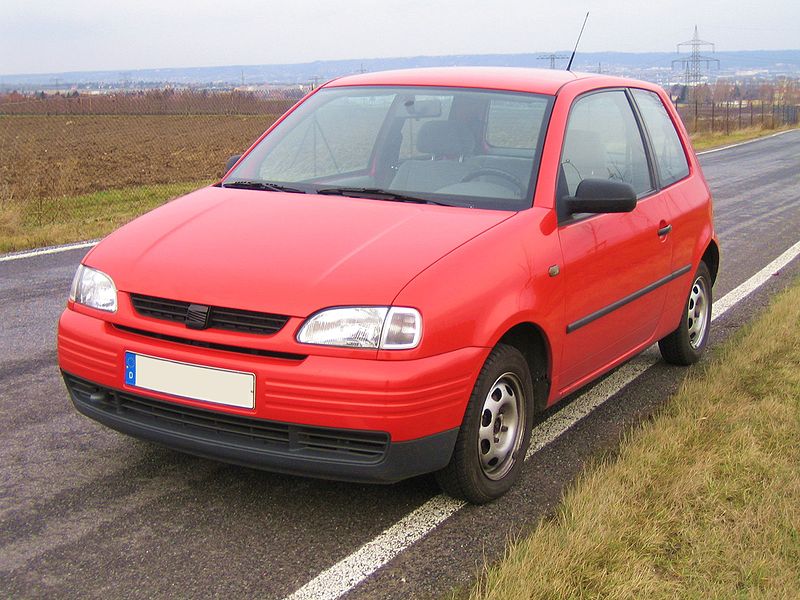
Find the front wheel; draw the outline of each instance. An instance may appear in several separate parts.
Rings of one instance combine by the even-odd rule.
[[[444,492],[476,504],[483,504],[504,494],[518,478],[530,440],[534,404],[530,371],[526,360],[518,349],[500,343],[491,352],[484,365],[473,389],[449,464],[435,475]]]
[[[683,317],[677,329],[659,341],[659,348],[664,359],[670,363],[680,365],[691,365],[699,360],[706,345],[709,337],[712,307],[712,286],[710,273],[706,264],[701,261],[696,272],[685,304]]]

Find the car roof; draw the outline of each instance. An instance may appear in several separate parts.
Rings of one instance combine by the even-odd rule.
[[[394,70],[345,76],[327,83],[324,87],[365,86],[387,86],[392,85],[438,87],[463,87],[535,93],[554,95],[564,85],[574,81],[592,79],[590,87],[605,87],[639,85],[650,88],[650,84],[629,79],[561,70],[511,67],[440,67]]]

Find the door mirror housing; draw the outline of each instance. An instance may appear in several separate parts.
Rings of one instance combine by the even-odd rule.
[[[225,173],[228,173],[236,163],[241,158],[242,154],[237,154],[239,155],[234,155],[229,157],[227,160],[225,168]]]
[[[595,179],[589,178],[581,181],[578,186],[574,197],[565,198],[566,209],[569,214],[580,213],[617,213],[630,212],[635,209],[637,200],[635,191],[630,184],[618,181],[606,179]]]

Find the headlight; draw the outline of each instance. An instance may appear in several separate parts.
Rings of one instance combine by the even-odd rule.
[[[413,308],[397,307],[344,307],[323,310],[309,318],[303,325],[297,335],[298,342],[302,343],[346,347],[384,349],[410,349],[418,346],[422,332],[422,321],[420,313]]]
[[[115,285],[110,277],[99,271],[80,264],[73,280],[70,292],[70,300],[93,308],[110,312],[117,312],[117,291]]]

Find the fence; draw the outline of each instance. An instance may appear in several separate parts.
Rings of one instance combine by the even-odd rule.
[[[257,92],[243,91],[221,91],[217,92],[167,89],[105,94],[80,94],[76,91],[63,94],[46,94],[42,92],[31,95],[15,93],[0,95],[0,115],[186,115],[193,114],[238,115],[279,114],[309,91],[311,87],[296,87],[286,89],[266,90]]]
[[[733,131],[749,128],[775,129],[786,126],[798,124],[799,106],[786,103],[767,102],[760,100],[746,100],[740,99],[720,102],[693,102],[677,105],[678,111],[685,125],[691,133],[708,132],[716,132],[728,134]]]
[[[221,175],[227,158],[244,150],[309,88],[296,87],[278,90],[226,91],[159,90],[102,94],[0,94],[0,252],[35,246],[98,237],[134,217],[178,195],[207,184]],[[701,100],[704,96],[694,93],[695,101],[677,106],[689,131],[729,132],[746,127],[776,128],[798,123],[797,87],[794,83],[768,91],[773,101],[747,99],[710,102]],[[705,97],[721,97],[716,89],[709,92]],[[745,99],[752,90],[743,89]]]
[[[304,93],[303,89],[292,89],[281,92],[224,92],[160,91],[99,95],[0,95],[0,253],[31,246],[99,237],[128,220],[174,197],[205,185],[221,175],[228,156],[242,152]]]

